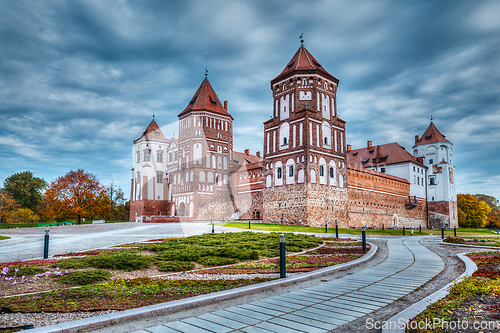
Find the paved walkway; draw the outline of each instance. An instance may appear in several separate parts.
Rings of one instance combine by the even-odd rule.
[[[383,263],[348,276],[298,291],[253,302],[177,321],[169,322],[167,316],[164,324],[139,330],[133,333],[205,332],[305,332],[309,333],[329,331],[381,308],[408,294],[425,283],[439,273],[444,267],[444,263],[439,256],[421,245],[418,237],[392,239],[388,241],[389,256]]]

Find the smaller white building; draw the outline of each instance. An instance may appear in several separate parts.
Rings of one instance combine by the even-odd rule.
[[[347,155],[348,163],[360,167],[403,178],[410,182],[410,196],[417,199],[426,200],[426,189],[425,180],[427,176],[427,166],[424,165],[421,160],[412,155],[396,142],[382,145],[373,146],[371,141],[368,141],[366,148],[351,150],[349,144]]]

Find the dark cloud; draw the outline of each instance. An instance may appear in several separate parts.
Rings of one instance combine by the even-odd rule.
[[[484,192],[499,197],[500,94],[500,3],[496,1],[427,1],[411,2],[387,1],[205,1],[47,1],[0,1],[0,181],[12,173],[28,169],[49,181],[73,169],[82,167],[96,174],[106,183],[113,181],[128,190],[132,141],[139,137],[154,113],[169,138],[175,130],[177,115],[187,104],[203,79],[206,66],[209,70],[209,77],[221,100],[229,100],[229,110],[235,119],[235,149],[262,150],[263,122],[271,116],[272,102],[270,80],[279,74],[299,46],[299,34],[305,33],[306,46],[328,71],[340,79],[338,94],[339,113],[347,122],[347,138],[354,147],[361,147],[370,139],[376,144],[397,141],[411,151],[415,134],[423,135],[432,114],[438,127],[453,143],[458,192]]]

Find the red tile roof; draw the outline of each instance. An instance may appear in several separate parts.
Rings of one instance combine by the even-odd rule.
[[[193,97],[187,106],[178,116],[180,117],[186,114],[191,111],[209,111],[226,116],[232,117],[224,108],[213,88],[207,78],[205,78],[198,89]]]
[[[243,164],[249,164],[258,162],[263,161],[263,158],[261,157],[259,158],[258,156],[244,153],[233,151],[233,159],[238,161],[238,163]]]
[[[155,120],[152,120],[141,136],[141,137],[133,141],[135,142],[142,138],[151,139],[161,139],[168,140],[163,134]]]
[[[445,139],[445,136],[441,134],[441,133],[433,123],[432,121],[420,139],[418,139],[413,147],[414,148],[419,144],[435,143],[440,142],[445,142],[450,143],[449,141]]]
[[[293,72],[301,72],[305,74],[314,73],[320,73],[324,74],[337,83],[340,81],[335,77],[326,71],[324,68],[312,55],[304,46],[301,46],[295,54],[281,73],[275,78],[271,81],[272,85],[276,81],[281,79]]]
[[[397,142],[375,146],[369,148],[363,148],[352,150],[347,153],[347,163],[365,168],[372,167],[376,165],[391,164],[406,162],[413,162],[418,164],[422,164],[412,155],[402,147]]]

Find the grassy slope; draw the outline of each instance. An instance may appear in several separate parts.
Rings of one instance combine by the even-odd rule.
[[[0,225],[0,229],[6,229],[25,228],[38,227],[38,223],[1,223]],[[130,221],[106,221],[106,223],[119,223],[128,222]],[[90,221],[84,221],[86,222],[81,222],[81,224],[92,224],[92,222]],[[76,224],[77,224],[77,221],[75,221],[67,220]]]
[[[253,223],[250,228],[256,230],[277,231],[298,232],[325,233],[325,228],[314,227],[296,226],[273,224]],[[403,230],[399,230],[387,229],[383,230],[379,229],[367,229],[367,234],[394,235],[403,235]],[[229,223],[217,224],[221,226],[240,228],[243,229],[248,229],[248,223],[240,222],[233,222]],[[349,229],[339,228],[339,234],[361,234],[362,230],[360,229]],[[423,232],[420,234],[416,228],[414,231],[414,235],[427,235]],[[328,233],[335,234],[335,228],[328,228]],[[405,235],[411,235],[411,231],[407,229]]]
[[[255,223],[251,223],[251,229],[257,230],[276,231],[299,232],[324,233],[326,228],[315,227],[295,226],[275,224]],[[493,237],[500,237],[500,236],[486,229],[457,228],[457,236],[475,236],[482,237],[486,236]],[[393,229],[387,229],[383,230],[379,229],[366,229],[367,234],[390,235],[403,235],[403,231],[400,229],[395,230]],[[248,222],[232,222],[228,223],[221,223],[216,225],[238,228],[248,229]],[[419,234],[418,229],[414,229],[414,235],[425,235],[430,234],[437,235],[441,235],[441,229],[429,230],[424,230]],[[361,229],[349,229],[339,228],[339,234],[361,234]],[[454,236],[454,229],[449,229],[445,231],[445,236]],[[327,232],[335,234],[335,227],[329,227]],[[407,229],[404,235],[410,235],[411,233],[409,229]]]
[[[10,239],[12,237],[4,236],[0,235],[0,240]]]

